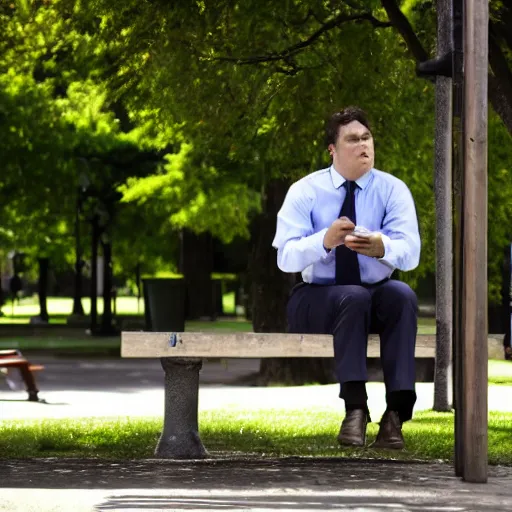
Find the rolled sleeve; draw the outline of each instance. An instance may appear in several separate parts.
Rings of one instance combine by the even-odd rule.
[[[418,266],[420,260],[421,244],[415,206],[411,193],[404,183],[400,182],[401,186],[396,188],[394,193],[389,201],[381,233],[385,251],[383,257],[379,260],[391,268],[396,268],[402,271],[407,271],[412,270]]]
[[[327,227],[315,233],[311,219],[311,213],[316,200],[316,195],[313,189],[305,183],[297,182],[290,187],[282,207],[278,214],[276,233],[272,244],[277,250],[277,264],[282,271],[291,273],[300,272],[314,263],[332,257],[331,253],[324,248],[323,242]]]
[[[288,240],[282,248],[278,248],[278,257],[277,262],[278,266],[282,271],[291,273],[296,272],[301,272],[310,265],[322,259],[329,260],[331,256],[332,251],[327,251],[323,244],[324,238],[327,228],[312,235],[300,239]]]

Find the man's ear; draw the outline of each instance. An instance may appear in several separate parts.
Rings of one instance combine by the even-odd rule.
[[[335,148],[334,144],[329,144],[328,149],[329,152],[332,157],[334,154]]]

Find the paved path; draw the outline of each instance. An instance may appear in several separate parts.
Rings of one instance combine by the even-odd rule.
[[[407,464],[387,462],[352,461],[340,459],[293,459],[265,460],[246,459],[219,461],[182,462],[152,460],[128,462],[117,462],[53,460],[9,461],[0,467],[0,511],[12,512],[52,511],[59,512],[185,510],[190,511],[315,511],[338,510],[365,511],[436,511],[449,512],[480,511],[509,512],[512,508],[511,469],[493,468],[491,477],[486,485],[465,483],[454,477],[452,467],[442,464]]]
[[[28,403],[25,391],[10,391],[4,379],[0,379],[0,419],[64,417],[111,416],[163,416],[164,399],[163,380],[163,371],[158,360],[100,359],[83,360],[40,357],[34,361],[45,365],[45,370],[37,375],[42,403]],[[206,362],[201,371],[201,382],[199,400],[199,410],[222,408],[246,408],[248,404],[262,409],[279,408],[329,407],[342,409],[342,403],[338,397],[338,385],[287,387],[256,387],[239,385],[242,379],[257,372],[259,362],[255,360],[234,359],[226,362]],[[491,386],[489,390],[489,410],[512,411],[511,387]],[[368,383],[369,406],[372,416],[378,419],[384,409],[384,387],[382,383]],[[431,409],[433,404],[433,383],[417,383],[417,410]]]
[[[377,511],[432,511],[451,512],[512,510],[512,469],[492,467],[487,485],[464,483],[454,476],[452,466],[442,464],[407,464],[378,461],[369,462],[338,459],[293,459],[265,460],[250,458],[240,459],[179,462],[156,460],[110,462],[106,461],[51,459],[2,461],[0,465],[0,512],[69,512],[186,510],[191,511],[322,511],[326,510]],[[0,419],[95,416],[132,416],[163,415],[163,372],[158,361],[144,360],[66,360],[50,358],[37,358],[47,369],[37,377],[44,403],[27,403],[24,391],[9,391],[4,380],[0,378]],[[241,379],[257,371],[258,362],[253,360],[231,360],[224,364],[213,362],[206,363],[201,373],[200,409],[227,408],[282,408],[332,407],[342,409],[337,385],[278,388],[263,388],[239,385]],[[508,395],[510,388],[494,386],[489,391],[490,410],[512,410],[512,401]],[[384,388],[379,382],[368,385],[370,409],[375,418],[382,412]],[[432,383],[419,383],[417,410],[428,409],[432,406]]]

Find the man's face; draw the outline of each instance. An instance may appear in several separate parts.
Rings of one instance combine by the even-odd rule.
[[[374,166],[374,148],[373,139],[370,131],[362,124],[358,121],[353,121],[346,125],[340,126],[336,144],[331,144],[328,149],[333,157],[333,163],[336,170],[339,173],[346,179],[351,180],[356,180],[368,171]]]

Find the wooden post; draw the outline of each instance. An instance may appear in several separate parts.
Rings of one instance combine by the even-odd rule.
[[[463,462],[464,444],[462,434],[462,428],[463,418],[461,413],[462,395],[462,343],[461,339],[462,323],[461,313],[462,291],[462,268],[463,260],[462,241],[463,219],[463,151],[462,143],[463,105],[463,0],[453,0],[453,71],[453,123],[452,127],[453,165],[454,236],[453,317],[453,405],[455,410],[454,433],[454,459],[455,473],[458,477],[463,475]]]
[[[487,0],[465,0],[464,17],[464,141],[464,224],[462,233],[463,257],[462,333],[463,385],[462,413],[463,419],[463,478],[470,482],[486,482],[488,461],[487,436],[488,349],[487,344],[487,114],[488,38],[488,25],[489,13]]]
[[[453,297],[452,293],[453,279],[452,171],[452,77],[438,75],[436,81],[435,175],[436,233],[436,345],[433,410],[438,411],[451,411],[452,397],[451,387],[452,373]],[[437,56],[440,58],[452,51],[452,0],[437,0]]]

